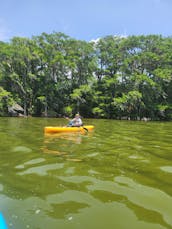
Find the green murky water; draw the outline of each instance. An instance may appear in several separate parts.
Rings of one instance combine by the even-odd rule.
[[[43,131],[43,127],[47,125],[63,125],[67,123],[64,119],[18,118],[0,118],[0,210],[5,217],[9,228],[18,229],[22,229],[26,228],[33,229],[98,229],[115,229],[126,229],[130,228],[135,229],[157,229],[172,228],[172,122],[140,122],[105,120],[83,120],[86,123],[95,125],[95,131],[89,134],[71,134],[55,136],[44,136]]]

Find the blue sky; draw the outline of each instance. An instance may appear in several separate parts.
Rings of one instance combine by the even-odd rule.
[[[56,32],[62,32],[76,39],[84,40],[88,41],[109,35],[137,35],[160,34],[164,36],[172,36],[172,28],[171,24],[172,20],[172,0],[0,0],[0,41],[7,41],[15,36],[31,38],[33,36],[39,35],[43,32],[49,33]]]

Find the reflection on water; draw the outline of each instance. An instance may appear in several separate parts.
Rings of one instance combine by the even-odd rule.
[[[52,229],[60,228],[65,229],[81,229],[110,228],[126,229],[130,225],[131,228],[153,229],[172,228],[172,219],[171,215],[172,209],[172,156],[171,152],[172,144],[171,140],[172,132],[171,123],[148,122],[146,123],[139,122],[104,120],[85,120],[90,124],[94,123],[96,127],[94,132],[90,134],[80,134],[76,133],[68,134],[49,135],[44,136],[43,127],[47,125],[63,125],[63,119],[39,119],[0,118],[0,135],[1,139],[0,148],[0,212],[2,212],[8,224],[9,228],[20,229],[26,228],[39,229],[43,229],[48,227]]]
[[[63,156],[64,159],[77,162],[81,161],[81,159],[77,158],[70,158],[70,154],[68,151],[71,146],[71,143],[77,144],[81,144],[82,142],[82,137],[85,135],[89,136],[88,135],[88,133],[83,132],[80,133],[66,133],[48,134],[44,134],[44,144],[42,148],[41,148],[44,154],[45,153],[59,156]]]
[[[84,135],[88,135],[88,133],[81,133],[83,132],[79,133],[77,132],[72,133],[68,132],[70,133],[65,133],[49,134],[44,134],[45,138],[45,143],[49,143],[51,141],[55,141],[61,139],[69,141],[73,141],[74,143],[79,144],[82,142],[82,136]]]

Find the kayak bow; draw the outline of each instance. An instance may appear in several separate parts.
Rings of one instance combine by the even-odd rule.
[[[65,133],[75,132],[79,132],[90,131],[94,129],[94,126],[92,125],[85,125],[87,126],[83,125],[85,126],[75,127],[62,127],[58,126],[54,127],[55,126],[50,126],[44,127],[44,133],[52,133],[50,134],[57,133],[62,133],[67,132]]]
[[[4,218],[1,212],[0,215],[0,229],[7,229],[7,226]]]

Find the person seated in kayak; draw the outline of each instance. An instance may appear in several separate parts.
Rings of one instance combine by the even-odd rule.
[[[79,114],[76,114],[74,118],[71,120],[67,126],[70,127],[78,127],[83,125],[81,118]]]

